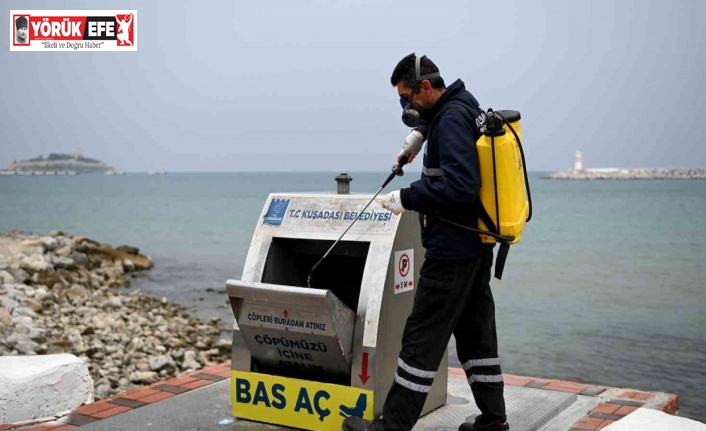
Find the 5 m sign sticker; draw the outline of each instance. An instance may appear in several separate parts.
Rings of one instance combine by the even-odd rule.
[[[413,290],[414,286],[414,249],[395,251],[395,278],[394,293],[396,294]]]
[[[340,431],[345,417],[356,416],[369,420],[373,419],[373,392],[358,388],[242,371],[232,370],[231,377],[232,413],[235,417],[308,430],[323,431]]]
[[[10,15],[10,51],[137,51],[137,10],[11,10]]]

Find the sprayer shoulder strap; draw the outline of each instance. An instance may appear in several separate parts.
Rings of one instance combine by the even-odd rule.
[[[470,108],[460,104],[450,102],[439,111],[432,122],[430,136],[436,139],[436,126],[443,115],[450,110],[456,110],[463,111],[467,120],[469,120],[477,142],[482,136],[478,128]],[[494,277],[501,280],[510,247],[509,243],[500,241],[500,245],[496,257]],[[494,222],[486,210],[480,199],[478,199],[476,204],[478,217],[481,219],[490,232],[500,234],[499,228]],[[438,147],[434,149],[438,152]]]

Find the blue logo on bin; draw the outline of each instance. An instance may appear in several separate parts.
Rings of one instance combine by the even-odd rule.
[[[263,223],[277,226],[281,225],[287,210],[290,200],[288,199],[273,199],[271,202],[266,214],[263,220]]]

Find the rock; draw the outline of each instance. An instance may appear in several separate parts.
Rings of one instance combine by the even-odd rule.
[[[220,354],[220,350],[218,348],[214,348],[204,352],[205,356],[209,357],[216,356]]]
[[[56,250],[55,253],[56,255],[64,257],[68,257],[72,252],[72,251],[71,247],[67,245]]]
[[[81,251],[88,254],[122,262],[123,258],[132,262],[136,270],[143,270],[150,269],[153,265],[152,260],[145,256],[137,254],[131,254],[124,251],[115,249],[108,247],[93,248],[91,247],[84,247]]]
[[[111,308],[118,309],[119,309],[123,306],[121,297],[115,296],[110,298],[109,299],[106,305],[107,306]]]
[[[168,337],[165,343],[168,346],[172,348],[180,348],[184,346],[186,344],[180,339],[176,337],[172,336]]]
[[[154,371],[158,371],[171,365],[173,368],[174,364],[172,359],[168,356],[164,355],[160,355],[158,356],[153,356],[149,358],[148,362],[151,370]]]
[[[11,274],[8,272],[4,270],[0,270],[0,285],[5,284],[11,284],[15,282],[15,277]]]
[[[40,348],[39,344],[29,339],[14,334],[7,338],[6,343],[14,348],[19,353],[23,355],[35,355]]]
[[[81,244],[85,245],[96,246],[96,247],[100,245],[98,242],[88,238],[81,236],[75,236],[73,239],[76,244]]]
[[[144,340],[140,337],[134,337],[127,346],[128,351],[136,351],[141,350],[143,349],[145,345]]]
[[[33,287],[22,284],[16,286],[17,289],[23,291],[27,297],[34,297],[35,293],[35,289]]]
[[[103,383],[96,385],[94,395],[96,400],[100,400],[106,398],[110,396],[111,390],[111,385],[108,381],[108,383]]]
[[[105,346],[101,340],[99,339],[93,339],[91,344],[91,348],[96,351],[103,351],[105,350]]]
[[[67,291],[66,289],[65,295],[68,300],[75,305],[83,304],[88,297],[88,293],[84,287],[78,284],[73,284]]]
[[[182,368],[187,369],[196,370],[202,367],[196,359],[196,354],[193,350],[189,350],[184,352],[184,358],[182,362]]]
[[[139,249],[127,246],[116,248],[84,238],[66,236],[62,233],[54,233],[49,237],[17,236],[16,241],[28,240],[28,246],[11,251],[10,256],[0,258],[0,351],[0,355],[27,355],[68,352],[77,355],[84,361],[95,381],[96,396],[102,398],[165,378],[173,377],[175,372],[198,369],[228,357],[230,342],[216,340],[218,321],[205,322],[187,315],[182,307],[169,304],[167,298],[154,297],[135,291],[117,295],[110,287],[128,284],[131,277],[126,274],[153,266],[148,257],[139,255]]]
[[[13,319],[13,323],[15,323],[13,334],[26,339],[29,339],[29,337],[33,323],[31,320],[27,322],[24,316],[22,317]]]
[[[116,247],[115,250],[123,251],[129,254],[138,255],[140,250],[139,248],[131,246],[126,245],[123,245]]]
[[[173,359],[178,360],[182,359],[184,356],[184,349],[175,349],[170,352],[170,355]]]
[[[31,280],[33,285],[53,286],[51,287],[55,288],[57,284],[67,287],[71,284],[64,277],[64,275],[71,274],[73,273],[66,273],[62,271],[65,274],[61,274],[54,272],[47,272],[37,273],[32,276]]]
[[[19,268],[9,268],[8,271],[14,278],[15,282],[22,283],[27,282],[25,281],[29,280],[30,276],[27,272]]]
[[[232,341],[230,340],[224,339],[220,339],[216,342],[215,346],[221,351],[225,353],[230,352],[232,349]]]
[[[76,263],[72,258],[68,257],[59,257],[54,259],[54,267],[58,269],[72,270],[77,269],[77,267]]]
[[[50,296],[45,287],[37,287],[34,297],[37,301],[42,301],[48,296]]]
[[[49,236],[46,236],[39,238],[40,239],[47,250],[54,250],[59,247],[59,243],[58,242],[54,237]]]
[[[133,272],[137,269],[136,268],[132,261],[127,259],[123,259],[122,261],[122,265],[124,272]]]
[[[14,309],[18,306],[18,302],[14,300],[4,296],[0,296],[0,308],[5,309],[8,313],[12,313]]]
[[[47,342],[46,333],[46,329],[39,327],[30,327],[29,338],[34,341],[42,344]],[[47,347],[45,346],[42,348],[46,351]]]
[[[109,314],[105,313],[100,313],[92,317],[91,322],[96,330],[101,331],[109,330],[118,326],[118,322],[117,322],[116,318]]]
[[[130,381],[134,383],[149,384],[155,382],[159,377],[158,373],[151,371],[136,371],[131,373],[129,377]]]
[[[0,308],[0,328],[5,327],[12,327],[13,325],[13,321],[11,317],[9,312],[4,308]]]
[[[47,349],[46,354],[57,354],[66,353],[66,350],[64,346],[59,344],[50,344]]]
[[[72,259],[73,259],[76,264],[77,265],[81,267],[87,266],[89,263],[89,258],[86,254],[78,252],[72,252],[67,256]]]
[[[210,366],[214,364],[213,362],[212,362],[210,357],[205,355],[205,351],[204,353],[203,351],[198,353],[197,357],[198,361],[206,366]]]
[[[22,322],[28,322],[28,318],[30,326],[38,316],[31,308],[27,307],[16,307],[12,312],[12,316],[16,323],[18,323],[18,319],[23,318]]]
[[[44,250],[45,245],[43,240],[40,238],[35,238],[31,239],[27,239],[20,242],[20,246],[30,248],[33,247],[38,247]]]
[[[61,237],[56,237],[57,241],[59,242],[60,248],[67,247],[74,248],[75,244],[72,238],[64,236],[59,236]]]
[[[43,308],[42,303],[36,299],[32,298],[26,298],[24,302],[32,311],[36,313],[42,310]]]
[[[20,307],[17,307],[13,310],[12,315],[13,317],[18,316],[16,317],[24,316],[28,317],[32,319],[36,319],[38,316],[31,308],[24,306]]]
[[[36,273],[53,269],[52,265],[47,262],[41,255],[36,254],[23,258],[20,262],[20,268],[30,273]]]
[[[54,230],[49,233],[49,236],[55,237],[62,237],[67,235],[63,232],[64,231],[59,230]]]
[[[193,346],[200,350],[207,350],[209,347],[210,346],[206,343],[202,341],[199,341]]]

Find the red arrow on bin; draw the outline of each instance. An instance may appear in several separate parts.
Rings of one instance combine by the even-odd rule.
[[[359,376],[363,384],[364,384],[368,381],[371,376],[368,375],[368,353],[364,351],[362,359],[362,372]]]

